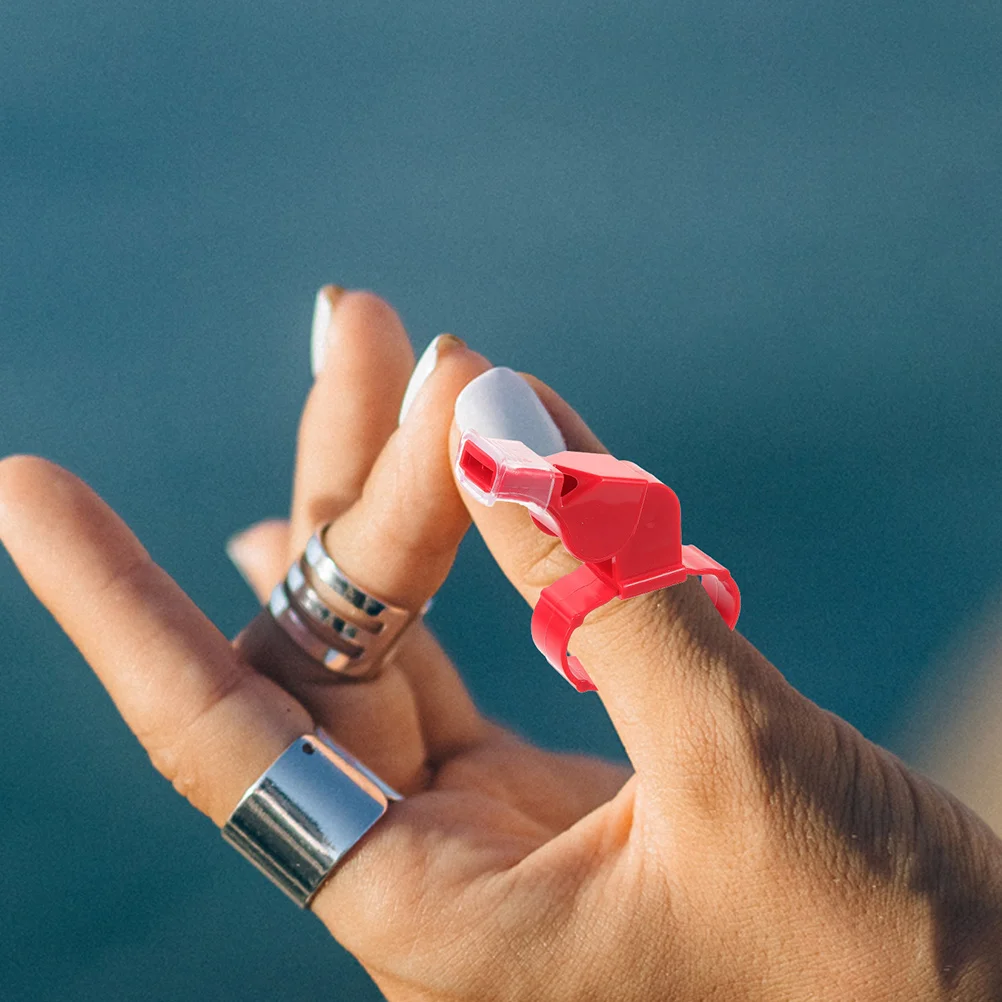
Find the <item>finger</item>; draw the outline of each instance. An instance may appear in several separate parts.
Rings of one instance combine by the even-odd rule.
[[[548,859],[536,856],[541,873],[564,873],[575,885],[585,879],[609,844],[609,834],[625,832],[630,826],[632,793],[628,772],[608,765],[545,753],[499,731],[500,749],[493,741],[449,764],[432,790],[393,806],[383,821],[368,834],[362,851],[350,854],[320,892],[311,907],[340,942],[368,967],[378,958],[379,970],[404,972],[412,965],[416,941],[446,959],[458,933],[496,921],[509,893],[513,869],[547,844],[555,849]],[[581,832],[560,847],[553,837],[579,821],[603,841]],[[494,993],[469,985],[461,997],[493,997]]]
[[[661,770],[669,763],[680,764],[690,750],[684,768],[693,769],[692,754],[705,755],[707,732],[741,715],[742,692],[752,674],[764,672],[770,679],[778,673],[729,630],[697,581],[692,581],[625,601],[615,599],[592,614],[575,633],[571,645],[593,679],[637,771],[646,765]],[[469,384],[457,401],[450,449],[454,456],[461,432],[472,427],[487,437],[519,439],[544,456],[559,451],[605,451],[580,417],[549,388],[507,370],[495,369]],[[556,538],[538,530],[523,507],[511,504],[482,505],[463,491],[471,516],[503,571],[531,605],[536,603],[542,589],[580,566]]]
[[[430,778],[429,751],[423,735],[415,696],[406,676],[399,668],[396,655],[392,655],[377,677],[360,681],[341,678],[305,653],[276,623],[267,610],[263,610],[234,638],[234,647],[241,659],[287,691],[309,711],[314,721],[394,788],[406,795],[422,789]]]
[[[393,663],[379,678],[364,686],[344,682],[309,657],[276,625],[270,614],[262,610],[233,642],[242,660],[279,684],[307,708],[316,722],[338,737],[349,749],[360,755],[363,749],[369,752],[367,764],[404,794],[420,788],[426,782],[426,746],[420,730],[421,720],[410,685]],[[231,539],[226,550],[262,603],[287,570],[288,523],[276,520],[259,523]],[[409,644],[411,637],[405,637],[402,644]]]
[[[455,490],[450,471],[448,438],[455,398],[465,384],[489,367],[485,359],[454,338],[439,346],[436,365],[374,466],[359,501],[327,530],[325,543],[347,575],[368,590],[406,608],[419,608],[443,583],[453,563],[457,548],[469,524],[468,512]],[[452,732],[454,740],[461,743],[481,730],[481,722],[453,669],[439,672],[435,658],[418,658],[412,681],[415,692],[430,694],[423,705],[423,717]],[[428,646],[419,633],[414,639],[414,646]]]
[[[441,647],[421,620],[413,625],[404,636],[393,658],[392,671],[372,688],[341,684],[303,655],[300,650],[264,619],[253,626],[258,636],[242,635],[240,649],[255,648],[256,658],[283,665],[282,677],[295,673],[299,683],[284,686],[299,691],[323,726],[344,740],[346,731],[362,730],[358,721],[364,721],[366,748],[381,748],[380,757],[370,760],[370,765],[397,783],[404,792],[423,785],[425,759],[442,760],[458,749],[453,740],[450,707],[463,707],[470,703],[464,686]],[[278,519],[258,523],[231,538],[226,550],[262,603],[285,572],[288,524]],[[412,734],[417,760],[401,771],[405,763],[397,750],[403,734]]]
[[[455,397],[466,382],[488,367],[486,362],[454,338],[440,341],[434,366],[411,405],[406,419],[391,436],[370,473],[361,497],[331,524],[324,541],[344,572],[362,588],[408,610],[419,608],[441,584],[453,563],[456,549],[470,521],[456,493],[449,470],[448,435]],[[452,664],[428,632],[420,624],[412,627],[378,676],[358,683],[347,682],[306,656],[265,617],[259,617],[236,639],[241,655],[297,696],[325,728],[387,781],[406,792],[420,785],[431,767],[477,740],[484,725]]]
[[[260,522],[234,535],[227,541],[226,550],[228,556],[261,603],[265,602],[275,585],[280,581],[288,569],[289,533],[289,523],[284,520],[273,519]]]
[[[402,668],[415,695],[415,704],[427,745],[443,754],[449,747],[449,729],[445,715],[436,711],[440,707],[460,705],[468,701],[463,684],[436,640],[422,620],[414,624],[403,637],[395,657],[396,664]],[[231,538],[227,546],[227,552],[259,599],[263,602],[286,571],[285,557],[288,535],[288,523],[280,520],[269,520],[257,524]],[[294,649],[290,654],[296,658],[300,653]],[[337,693],[330,693],[331,697],[338,699]]]
[[[344,291],[329,285],[318,292],[313,335],[315,378],[300,421],[293,495],[288,559],[295,558],[318,525],[333,519],[357,499],[375,459],[397,425],[398,412],[415,361],[405,329],[396,312],[381,298],[367,291]]]
[[[467,383],[489,368],[489,362],[452,336],[438,348],[436,364],[407,413],[373,466],[359,500],[327,530],[325,541],[349,577],[362,576],[374,592],[405,608],[419,605],[438,589],[451,567],[456,548],[469,524],[469,515],[454,486],[451,474],[448,441],[456,397]]]
[[[241,663],[225,639],[163,570],[156,565],[122,521],[84,483],[61,468],[35,457],[16,456],[0,461],[0,538],[28,583],[89,662],[156,766],[195,806],[222,825],[246,789],[298,735],[312,731],[310,715],[291,696]]]
[[[419,619],[406,633],[394,657],[395,664],[406,679],[412,698],[429,766],[435,768],[472,746],[484,736],[484,722],[455,666],[425,622]]]

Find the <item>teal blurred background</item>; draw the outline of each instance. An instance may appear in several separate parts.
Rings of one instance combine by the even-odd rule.
[[[746,599],[740,627],[804,691],[878,740],[891,741],[947,642],[1002,583],[1002,347],[1002,9],[996,2],[803,2],[455,3],[183,2],[7,2],[0,6],[0,452],[37,451],[81,474],[123,514],[158,559],[228,634],[252,616],[256,604],[222,552],[229,534],[287,506],[297,414],[309,385],[308,336],[314,290],[324,282],[375,289],[398,307],[419,349],[440,330],[451,330],[497,362],[537,372],[577,406],[614,451],[662,475],[682,496],[686,536],[733,569]],[[0,997],[6,1000],[377,999],[356,964],[257,875],[156,775],[80,658],[31,596],[5,555],[0,557],[0,733]],[[525,609],[470,537],[430,619],[486,710],[548,745],[621,754],[596,698],[577,698],[534,652]]]

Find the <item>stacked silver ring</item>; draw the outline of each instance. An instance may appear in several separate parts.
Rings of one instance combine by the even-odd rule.
[[[361,589],[339,568],[323,544],[324,526],[311,536],[301,557],[293,563],[283,581],[274,588],[267,606],[275,621],[307,654],[333,671],[348,677],[357,678],[373,674],[405,628],[420,613],[396,606]]]

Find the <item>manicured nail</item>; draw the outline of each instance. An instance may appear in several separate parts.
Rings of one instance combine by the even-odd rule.
[[[470,382],[457,397],[454,412],[455,420],[461,432],[472,429],[487,437],[522,441],[542,457],[566,450],[566,444],[559,429],[529,384],[510,368],[498,367],[489,370]]]
[[[335,307],[345,290],[338,286],[328,285],[321,288],[316,296],[311,335],[311,366],[314,379],[322,370],[329,346],[336,335],[336,330],[331,326]]]
[[[441,334],[433,339],[422,354],[415,367],[406,389],[399,413],[398,423],[402,423],[410,410],[420,390],[435,368],[441,356],[448,350],[457,346],[464,346],[464,342],[459,338],[451,334]]]
[[[225,552],[232,563],[247,585],[253,588],[246,567],[244,555],[244,542],[245,532],[243,530],[234,534],[226,541],[225,548]]]

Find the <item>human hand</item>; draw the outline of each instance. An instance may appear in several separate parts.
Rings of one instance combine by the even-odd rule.
[[[967,810],[840,721],[804,700],[742,637],[727,630],[695,582],[603,608],[575,636],[576,650],[592,676],[637,771],[631,779],[615,765],[533,749],[479,716],[454,669],[425,626],[413,627],[380,677],[358,684],[337,684],[293,658],[269,663],[260,650],[230,645],[148,557],[118,518],[77,479],[41,460],[17,456],[0,463],[0,536],[31,585],[91,663],[157,766],[193,804],[222,825],[242,793],[293,739],[319,725],[407,795],[337,868],[312,908],[392,999],[654,999],[993,998],[1002,992],[996,945],[1002,940],[1002,846]],[[451,479],[454,399],[489,363],[458,343],[440,342],[437,363],[398,430],[396,413],[414,358],[393,311],[368,294],[348,294],[338,302],[330,328],[337,333],[304,411],[291,521],[260,525],[238,541],[249,579],[263,598],[319,522],[334,521],[325,540],[348,574],[373,591],[412,608],[439,588],[472,514],[501,568],[529,601],[574,565],[554,540],[537,532],[522,509],[465,507]],[[525,383],[491,375],[464,396],[504,381],[503,404],[577,451],[602,448],[580,420],[549,388],[530,382],[560,429],[557,434]]]

